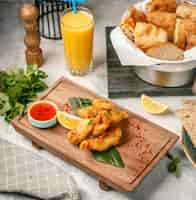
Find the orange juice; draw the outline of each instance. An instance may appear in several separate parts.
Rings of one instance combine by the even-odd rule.
[[[81,75],[85,74],[90,71],[90,70],[92,66],[92,56],[93,42],[94,22],[92,14],[85,8],[79,7],[77,13],[72,12],[72,10],[68,9],[61,18],[61,30],[63,39],[64,47],[65,58],[67,65],[69,68],[72,74]]]

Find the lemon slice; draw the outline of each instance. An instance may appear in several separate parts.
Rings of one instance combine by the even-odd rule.
[[[76,127],[78,123],[81,119],[82,118],[77,117],[66,112],[58,111],[57,114],[57,119],[60,125],[63,126],[63,127],[68,129],[71,130],[75,128],[76,128]]]
[[[151,97],[144,95],[142,95],[141,98],[141,104],[143,108],[146,112],[148,112],[152,114],[161,114],[168,110],[168,106],[152,99]]]

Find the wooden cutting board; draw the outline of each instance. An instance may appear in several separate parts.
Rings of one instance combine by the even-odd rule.
[[[58,156],[64,160],[68,161],[85,171],[94,176],[100,181],[115,189],[123,191],[132,191],[152,169],[174,144],[179,139],[177,135],[135,114],[131,112],[129,114],[129,119],[123,123],[122,128],[123,126],[124,139],[122,143],[118,148],[118,149],[125,164],[125,168],[120,168],[110,165],[98,162],[94,159],[89,151],[80,150],[79,148],[69,143],[66,137],[67,130],[59,125],[49,129],[39,129],[31,126],[28,121],[26,115],[16,117],[12,122],[17,131],[27,137],[39,146]],[[81,97],[96,98],[98,96],[92,92],[64,78],[61,78],[51,87],[48,90],[40,99],[46,99],[55,102],[61,110],[68,97],[76,96]]]

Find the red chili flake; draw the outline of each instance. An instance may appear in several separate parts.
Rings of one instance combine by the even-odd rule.
[[[134,118],[133,117],[130,121],[129,119],[129,123],[132,129],[133,133],[135,136],[134,140],[132,142],[131,148],[138,160],[140,160],[144,162],[148,162],[150,159],[152,155],[152,145],[148,143],[146,139],[145,138],[145,133],[148,131],[138,119]]]

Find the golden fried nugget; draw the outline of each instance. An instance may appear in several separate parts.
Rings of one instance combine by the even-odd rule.
[[[118,145],[120,141],[122,134],[122,132],[120,128],[111,128],[106,134],[106,135],[102,137],[102,136],[95,138],[91,138],[83,141],[80,145],[80,149],[90,150],[103,151],[104,151],[110,148],[110,147]]]
[[[192,34],[191,33],[187,34],[187,44],[186,49],[190,49],[196,46],[196,34]]]
[[[176,0],[151,0],[151,1],[147,3],[147,11],[149,12],[156,11],[160,11],[175,12],[176,10],[177,5]]]
[[[119,123],[123,120],[128,118],[128,111],[122,110],[124,111],[111,110],[110,112],[110,116],[111,124],[114,125],[118,124]]]
[[[146,22],[146,18],[145,14],[141,11],[138,10],[132,6],[131,6],[128,11],[127,15],[123,16],[121,20],[120,27],[121,29],[127,37],[131,40],[133,40],[133,34],[136,23],[137,22]]]
[[[149,23],[139,22],[137,22],[136,25],[134,32],[134,39],[136,46],[144,50],[145,50],[154,46],[167,42],[168,40],[167,32],[165,30],[154,25]]]
[[[184,26],[186,33],[196,34],[196,22],[193,21],[189,19],[183,19],[184,25]]]
[[[120,27],[122,31],[127,37],[128,39],[133,41],[134,39],[133,33],[134,29],[133,26],[134,28],[134,24],[133,19],[131,19],[125,23],[120,25]]]
[[[129,10],[130,14],[133,19],[135,22],[135,23],[138,22],[146,22],[146,17],[144,13],[144,12],[141,11],[132,6],[129,8]]]
[[[193,21],[189,19],[183,19],[177,18],[176,23],[174,34],[174,43],[180,48],[185,49],[186,45],[186,41],[188,33],[189,34],[196,34],[196,22]]]
[[[76,128],[77,129],[68,132],[68,139],[71,143],[76,145],[78,144],[85,139],[90,135],[93,129],[93,127],[94,125],[92,120],[90,119],[84,119],[80,121],[79,122]]]
[[[94,99],[93,102],[93,106],[97,111],[104,110],[110,110],[115,109],[116,106],[114,104],[107,100],[103,99]]]
[[[102,111],[100,111],[98,115],[95,118],[93,122],[94,124],[94,126],[92,134],[94,136],[98,136],[104,134],[104,133],[106,130],[107,129],[108,129],[111,123],[111,118],[108,111],[104,110]]]
[[[196,5],[193,5],[189,3],[185,2],[184,2],[180,4],[179,4],[176,11],[177,16],[178,16],[185,19],[190,19],[196,22]]]
[[[175,45],[182,49],[185,49],[186,41],[186,33],[184,21],[183,19],[177,18],[175,27],[174,36],[174,44],[177,44]]]
[[[78,113],[81,118],[92,118],[96,116],[97,114],[97,110],[92,106],[89,106],[82,108],[78,110]]]
[[[173,40],[173,36],[175,28],[176,20],[176,15],[177,14],[168,12],[162,11],[155,11],[151,12],[147,14],[147,18],[148,22],[160,27],[167,31],[168,35],[168,40],[172,41]]]

